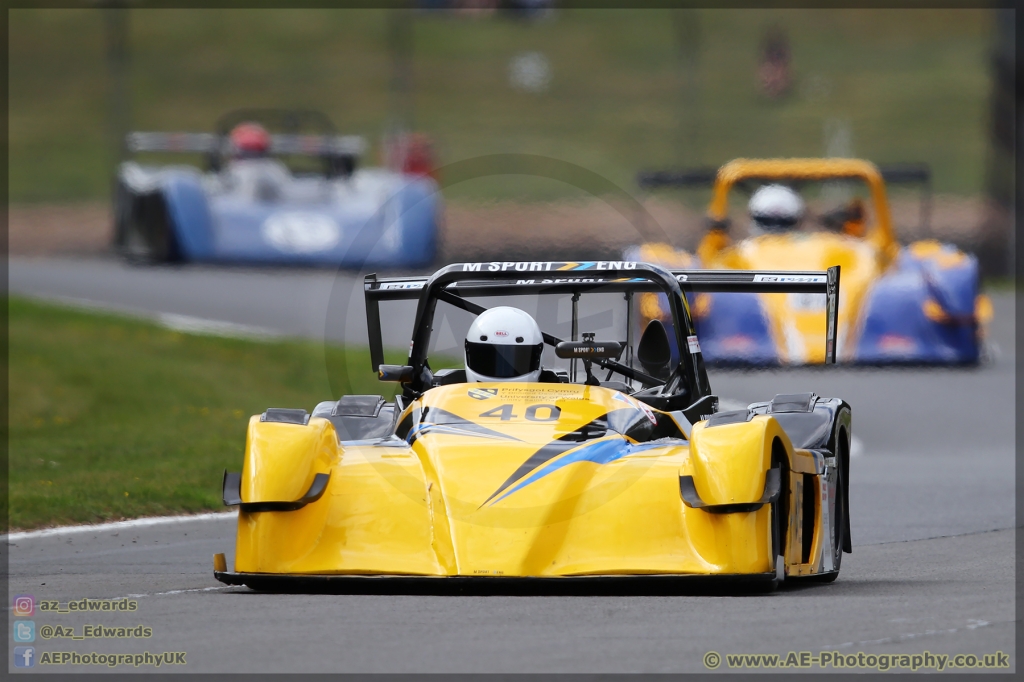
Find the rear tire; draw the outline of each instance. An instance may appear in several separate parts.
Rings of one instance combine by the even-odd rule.
[[[129,193],[127,199],[129,206],[119,217],[123,220],[121,251],[127,262],[135,264],[151,264],[164,263],[176,260],[177,251],[173,233],[169,221],[163,196],[158,192],[142,195]]]

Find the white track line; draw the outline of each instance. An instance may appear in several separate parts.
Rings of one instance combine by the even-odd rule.
[[[100,533],[115,530],[198,521],[220,520],[235,516],[238,512],[231,511],[204,514],[155,517],[147,517],[110,523],[56,527],[33,531],[16,532],[0,537],[0,541],[11,543],[24,540],[83,533]]]
[[[171,330],[189,334],[236,338],[259,341],[266,341],[282,338],[283,334],[272,329],[230,322],[164,312],[153,312],[132,306],[106,303],[87,299],[57,295],[30,295],[32,298],[79,309],[124,315],[149,320]]]
[[[110,601],[115,602],[124,599],[132,599],[163,596],[190,593],[218,591],[222,590],[231,589],[239,586],[229,585],[222,585],[210,587],[182,589],[151,593],[137,593],[124,595],[123,597],[96,599],[98,601]],[[7,611],[13,611],[15,605],[7,606]],[[67,613],[70,611],[58,611],[58,613]],[[90,613],[84,611],[81,613]]]
[[[183,594],[188,593],[216,591],[230,589],[237,586],[231,585],[223,585],[221,586],[198,588],[182,589],[153,593],[144,593],[128,594],[123,598],[138,598],[151,597]]]
[[[928,630],[918,633],[909,633],[877,639],[843,643],[819,648],[822,652],[830,649],[847,648],[871,645],[881,645],[905,642],[910,640],[938,635],[954,634],[958,632],[962,632],[995,625],[996,623],[980,620],[970,619],[967,625],[955,628],[936,630]],[[1011,623],[1014,621],[1005,621]]]
[[[157,321],[163,326],[183,333],[255,340],[267,340],[281,337],[281,334],[266,328],[177,314],[165,313],[161,312],[156,315]]]

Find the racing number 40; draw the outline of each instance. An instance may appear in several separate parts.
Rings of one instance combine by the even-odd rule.
[[[524,415],[527,420],[542,422],[555,421],[559,418],[560,412],[560,408],[554,405],[548,404],[535,404],[528,406]],[[513,412],[514,406],[511,404],[502,404],[480,414],[479,417],[498,418],[503,421],[509,421],[518,417]]]

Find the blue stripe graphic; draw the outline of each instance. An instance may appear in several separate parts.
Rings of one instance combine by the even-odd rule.
[[[574,463],[587,461],[599,464],[606,464],[636,453],[654,448],[663,447],[663,444],[631,444],[621,437],[597,441],[571,451],[561,458],[546,465],[518,483],[492,502],[494,504],[515,492],[547,476],[564,467]]]

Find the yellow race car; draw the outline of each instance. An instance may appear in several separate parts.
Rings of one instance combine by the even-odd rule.
[[[614,583],[674,585],[700,577],[739,580],[768,590],[784,579],[834,581],[844,552],[851,551],[848,499],[851,408],[844,400],[807,393],[779,395],[737,411],[719,412],[684,294],[724,291],[824,295],[829,347],[822,351],[834,361],[840,269],[801,273],[674,271],[643,262],[463,262],[446,267],[429,277],[365,278],[365,296],[372,365],[382,381],[398,382],[398,395],[349,395],[306,409],[270,409],[250,419],[242,471],[223,476],[223,502],[239,508],[233,571],[222,553],[214,557],[215,577],[223,583],[273,591],[359,591],[404,587],[560,588]],[[502,341],[510,354],[537,359],[530,380],[473,381],[449,349],[464,347],[467,364],[477,340],[465,330],[492,312],[494,297],[539,321],[536,355],[518,338]],[[381,305],[416,304],[407,364],[384,365]],[[662,293],[670,303],[668,321],[652,320],[637,340],[632,336],[638,296]]]
[[[927,167],[906,165],[881,170],[869,161],[841,158],[735,159],[714,172],[701,171],[641,173],[638,183],[646,188],[713,185],[707,231],[693,254],[658,242],[627,249],[625,256],[675,268],[806,270],[842,265],[843,293],[837,340],[839,361],[873,364],[976,364],[982,356],[986,326],[993,313],[990,300],[980,292],[977,259],[954,246],[929,239],[901,246],[894,234],[885,181],[930,181]],[[706,361],[711,363],[740,364],[812,364],[824,362],[824,297],[804,294],[713,294],[697,295],[691,302]],[[752,235],[736,242],[731,238],[730,193],[736,187],[752,192],[748,213]],[[665,317],[664,300],[650,295],[641,304],[642,320]],[[774,191],[775,205],[757,203]],[[927,201],[921,211],[927,216]]]

